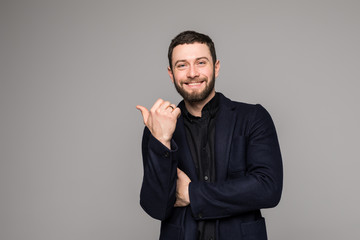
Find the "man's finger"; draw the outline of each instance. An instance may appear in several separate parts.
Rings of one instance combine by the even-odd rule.
[[[179,177],[182,178],[185,176],[187,177],[187,176],[183,171],[178,168],[177,169],[177,173],[179,179]]]
[[[178,182],[179,181],[191,182],[191,180],[186,173],[181,170],[178,168],[177,169]]]
[[[151,109],[150,112],[152,110],[156,110],[157,109],[161,106],[164,101],[163,99],[159,98],[154,104]]]
[[[182,172],[178,167],[177,170],[177,175],[179,176]]]
[[[176,107],[172,112],[173,115],[174,113],[177,117],[178,119],[180,117],[181,113],[181,112],[180,108]]]
[[[170,106],[170,102],[169,101],[165,101],[161,104],[160,108],[163,110],[165,110]]]
[[[167,107],[167,111],[168,109],[171,113],[172,112],[176,109],[176,105],[175,104],[171,104]]]
[[[146,125],[148,117],[149,117],[149,111],[147,110],[148,109],[140,105],[137,105],[136,108],[141,111],[141,112],[143,119],[145,125]]]

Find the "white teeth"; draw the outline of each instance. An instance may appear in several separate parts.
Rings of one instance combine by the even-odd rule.
[[[202,83],[188,83],[188,85],[193,86],[200,85]]]

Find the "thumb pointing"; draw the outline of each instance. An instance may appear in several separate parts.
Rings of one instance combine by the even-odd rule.
[[[148,117],[149,117],[149,111],[147,110],[148,109],[140,105],[138,105],[135,107],[139,110],[140,110],[141,113],[143,118],[144,124],[146,125]]]

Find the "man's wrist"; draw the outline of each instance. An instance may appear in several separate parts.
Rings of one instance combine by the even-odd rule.
[[[157,138],[159,142],[160,142],[170,150],[171,150],[171,137],[170,139],[158,138]]]
[[[171,150],[171,141],[160,141],[159,139],[160,142],[170,150]]]

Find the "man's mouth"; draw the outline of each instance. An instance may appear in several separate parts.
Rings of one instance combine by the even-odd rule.
[[[196,82],[188,82],[184,83],[185,85],[191,88],[201,87],[200,86],[205,82],[203,81],[198,81]]]

